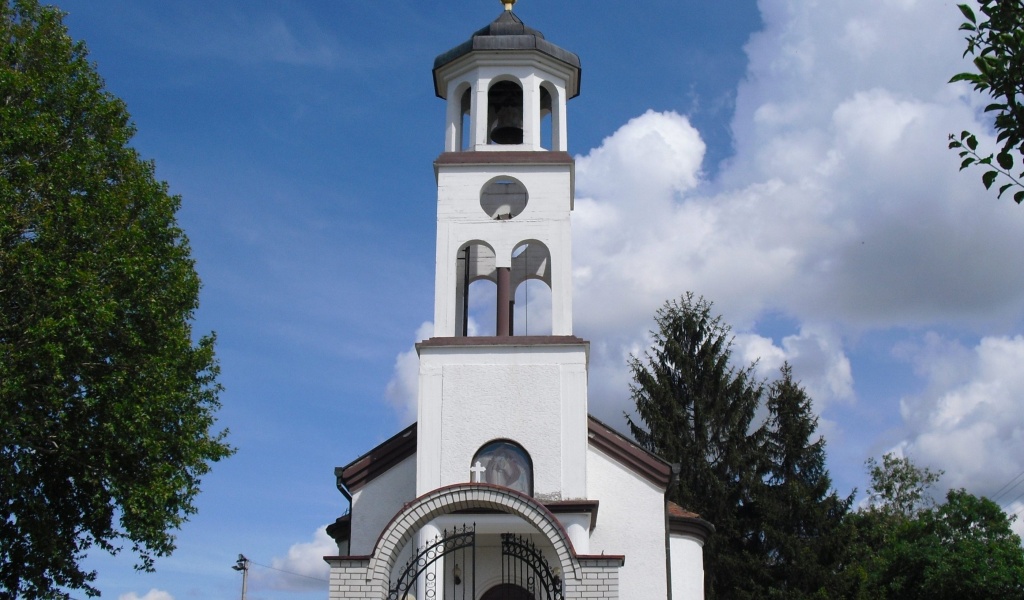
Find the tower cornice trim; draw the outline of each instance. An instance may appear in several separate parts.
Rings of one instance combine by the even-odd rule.
[[[433,337],[415,344],[418,351],[423,348],[464,347],[524,346],[589,346],[589,342],[581,338],[569,335],[571,336],[480,336],[458,337]]]
[[[569,152],[540,150],[542,151],[470,151],[442,152],[434,162],[436,168],[442,166],[466,166],[504,164],[527,165],[563,165],[574,166],[575,161]]]

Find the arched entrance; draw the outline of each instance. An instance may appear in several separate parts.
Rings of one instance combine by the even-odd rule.
[[[500,584],[489,589],[481,598],[481,600],[534,600],[534,596],[527,590],[517,585],[511,584]]]
[[[366,583],[384,598],[391,587],[391,577],[399,554],[416,533],[437,517],[477,510],[505,513],[522,520],[546,547],[552,558],[550,568],[544,570],[546,581],[557,575],[560,589],[562,579],[578,580],[580,564],[573,551],[571,542],[562,526],[551,512],[533,498],[508,488],[485,484],[456,484],[429,492],[403,508],[381,534],[367,565]],[[467,577],[466,564],[460,562],[467,583],[473,580]],[[502,583],[521,583],[517,580],[506,580]]]

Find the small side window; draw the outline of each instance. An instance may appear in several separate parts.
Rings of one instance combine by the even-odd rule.
[[[487,443],[475,454],[470,468],[471,482],[480,483],[486,483],[506,487],[532,496],[533,490],[532,462],[526,451],[519,445],[507,440],[499,440]]]

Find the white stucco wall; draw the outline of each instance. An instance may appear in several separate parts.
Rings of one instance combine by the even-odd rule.
[[[404,504],[415,499],[416,458],[414,454],[389,470],[368,482],[365,486],[352,494],[352,506],[351,535],[349,554],[357,556],[370,554],[381,532],[391,519],[400,511]]]
[[[670,545],[672,576],[673,600],[704,600],[703,542],[694,537],[674,534],[670,538]]]
[[[590,554],[625,555],[625,563],[620,572],[620,598],[653,599],[667,597],[665,539],[665,501],[663,492],[648,480],[636,474],[595,448],[589,447],[587,466],[589,497],[600,501],[597,525],[591,535]]]
[[[419,406],[417,492],[422,494],[442,486],[470,481],[469,469],[474,455],[485,443],[497,439],[510,439],[523,447],[532,459],[534,471],[534,496],[543,500],[585,498],[587,432],[586,403],[587,383],[586,374],[587,348],[585,342],[561,345],[440,347],[423,347],[420,351],[420,397]]]

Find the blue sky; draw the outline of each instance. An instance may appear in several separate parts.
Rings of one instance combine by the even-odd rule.
[[[591,411],[620,428],[629,403],[626,357],[642,349],[656,307],[690,289],[712,300],[736,333],[736,358],[754,360],[767,378],[787,359],[816,401],[836,486],[842,494],[864,486],[863,460],[894,448],[946,473],[944,483],[991,495],[1024,470],[1024,270],[1020,269],[1024,209],[985,193],[975,172],[957,173],[958,158],[945,148],[947,133],[968,128],[984,134],[983,99],[945,81],[964,67],[956,3],[937,0],[795,0],[521,2],[515,12],[550,40],[581,55],[582,95],[569,103],[569,145],[578,162],[574,223],[575,332],[592,342]],[[133,144],[183,200],[179,220],[189,236],[204,286],[195,330],[217,332],[224,391],[221,418],[239,452],[206,476],[197,514],[180,532],[176,554],[157,563],[157,574],[134,574],[130,555],[91,558],[105,597],[120,600],[238,597],[241,577],[230,568],[240,552],[252,559],[250,600],[326,598],[323,527],[346,509],[332,472],[408,424],[414,343],[432,317],[435,199],[432,162],[442,148],[443,102],[432,95],[432,59],[499,15],[498,1],[131,2],[71,0],[61,3],[72,37],[84,39],[110,91],[125,100],[139,130]],[[996,497],[1013,512],[1024,509],[1018,490]]]

